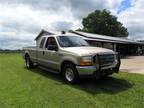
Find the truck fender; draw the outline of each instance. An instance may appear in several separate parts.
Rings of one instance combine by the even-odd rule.
[[[66,62],[70,62],[76,65],[78,64],[78,61],[72,57],[67,57],[69,56],[65,57],[60,61],[60,64],[59,69],[61,73],[63,63]]]

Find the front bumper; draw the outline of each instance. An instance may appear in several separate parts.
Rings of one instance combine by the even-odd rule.
[[[78,70],[79,75],[90,75],[94,74],[94,73],[97,69],[97,67],[95,66],[76,66],[77,72]]]
[[[105,65],[101,64],[101,62],[98,54],[97,56],[97,60],[98,60],[96,65],[92,66],[76,66],[77,72],[78,70],[79,75],[93,75],[100,76],[104,74],[118,73],[119,71],[120,63],[121,65],[120,57],[117,55],[115,59],[115,62],[111,64],[107,64]]]
[[[77,72],[78,70],[79,75],[97,75],[97,73],[101,74],[102,71],[107,70],[113,71],[113,70],[116,66],[116,64],[106,67],[102,68],[95,66],[76,66]]]

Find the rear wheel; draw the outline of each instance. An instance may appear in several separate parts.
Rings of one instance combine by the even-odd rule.
[[[79,76],[76,68],[75,65],[72,64],[72,63],[68,63],[64,65],[63,70],[63,76],[66,82],[73,84],[77,82],[78,82],[79,78]]]
[[[29,56],[27,56],[25,57],[26,67],[30,69],[31,68],[33,68],[33,62],[31,61]]]

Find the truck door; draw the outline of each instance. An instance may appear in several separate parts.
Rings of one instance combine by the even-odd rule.
[[[45,46],[46,41],[46,37],[43,37],[41,40],[39,47],[37,49],[37,60],[38,64],[43,65],[45,65],[45,63],[44,60],[45,62],[43,55],[44,57],[44,51],[46,50],[44,44]]]
[[[48,66],[46,67],[56,70],[60,69],[59,68],[59,62],[60,58],[59,57],[58,46],[56,41],[54,37],[48,37],[47,41],[45,45],[45,49],[46,49],[44,52],[44,56],[43,57],[45,58],[43,58],[45,61],[45,66]]]

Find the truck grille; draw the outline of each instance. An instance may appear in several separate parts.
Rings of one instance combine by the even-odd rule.
[[[103,54],[101,55],[100,53],[98,56],[97,54],[97,58],[95,55],[94,59],[95,63],[98,59],[100,66],[100,67],[104,67],[113,65],[115,60],[115,55],[113,54]]]

